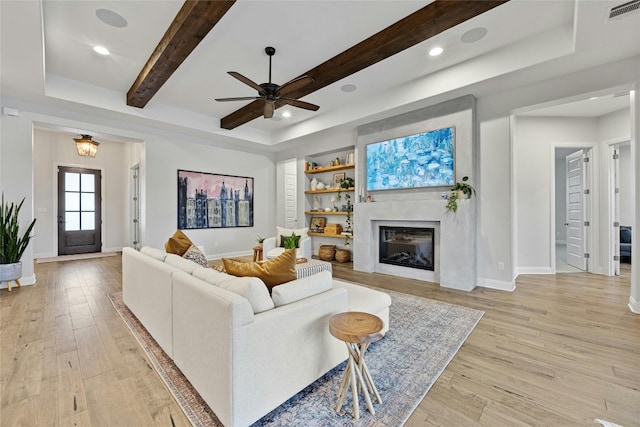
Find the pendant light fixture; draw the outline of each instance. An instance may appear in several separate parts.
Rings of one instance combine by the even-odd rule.
[[[90,157],[94,158],[96,156],[97,150],[99,143],[93,140],[91,135],[87,135],[83,134],[80,138],[74,138],[76,145],[78,155],[82,157]]]

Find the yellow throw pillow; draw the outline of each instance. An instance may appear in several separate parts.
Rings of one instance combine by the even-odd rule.
[[[165,244],[165,251],[168,253],[172,253],[181,256],[194,244],[190,240],[181,230],[177,230],[169,239]]]
[[[296,249],[285,250],[281,255],[264,262],[245,262],[222,258],[226,273],[236,276],[241,277],[247,276],[260,278],[271,291],[271,287],[297,279],[295,268],[296,260]]]

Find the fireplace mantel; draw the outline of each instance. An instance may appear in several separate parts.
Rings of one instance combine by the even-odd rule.
[[[469,291],[476,287],[476,214],[475,199],[459,200],[457,213],[447,212],[445,208],[446,200],[428,200],[358,203],[354,204],[354,230],[355,242],[353,254],[354,270],[374,273],[377,254],[376,228],[380,222],[408,221],[438,222],[440,226],[439,237],[439,282],[440,286]]]

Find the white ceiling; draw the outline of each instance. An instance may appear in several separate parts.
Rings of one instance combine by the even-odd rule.
[[[318,1],[238,0],[143,110],[125,105],[126,93],[180,7],[183,1],[11,1],[0,1],[2,56],[2,97],[78,111],[90,112],[135,123],[195,131],[203,135],[273,145],[329,128],[360,122],[381,111],[391,112],[459,87],[469,86],[496,77],[558,61],[558,74],[640,54],[640,13],[612,23],[604,23],[609,8],[625,1],[583,0],[511,1],[382,62],[302,98],[321,107],[316,113],[285,106],[293,115],[285,120],[278,109],[273,119],[258,118],[231,131],[219,129],[219,119],[246,104],[242,102],[220,103],[213,98],[254,95],[253,90],[225,73],[234,70],[259,83],[268,81],[268,59],[263,48],[273,45],[277,51],[273,59],[273,81],[281,84],[320,64],[429,3],[425,1],[357,0]],[[594,116],[621,108],[619,104],[592,109],[595,103],[552,110],[553,114]],[[122,16],[128,23],[123,29],[107,25],[95,16],[98,9],[108,9]],[[461,36],[477,26],[487,28],[487,36],[475,43],[462,43]],[[112,53],[106,58],[91,49],[96,44],[105,45]],[[437,44],[446,50],[440,57],[429,57],[428,51]],[[339,89],[347,83],[359,88],[348,94]]]

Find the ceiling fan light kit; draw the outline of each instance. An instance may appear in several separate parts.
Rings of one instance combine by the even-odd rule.
[[[253,88],[258,92],[258,96],[237,97],[223,98],[216,98],[216,101],[222,102],[235,101],[249,101],[262,100],[264,104],[263,109],[263,116],[265,119],[272,118],[274,113],[275,109],[285,105],[290,105],[295,107],[313,111],[317,111],[319,106],[293,98],[286,97],[287,95],[313,82],[312,78],[306,75],[297,77],[282,85],[271,82],[272,68],[272,58],[276,51],[274,47],[266,47],[265,52],[269,57],[269,79],[268,83],[257,84],[248,78],[237,72],[229,70],[228,74],[245,84]]]

